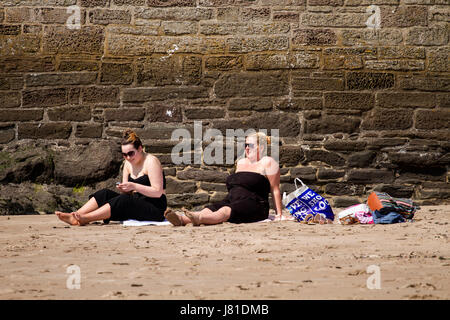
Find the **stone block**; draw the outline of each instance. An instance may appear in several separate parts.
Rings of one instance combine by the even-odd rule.
[[[394,174],[391,170],[371,169],[351,169],[348,173],[347,177],[347,181],[359,184],[364,184],[385,183],[392,183],[394,180]]]
[[[21,26],[19,25],[0,25],[0,35],[19,35],[21,31]]]
[[[330,169],[321,167],[321,168],[318,169],[318,179],[321,180],[335,180],[341,178],[345,176],[345,171],[343,170]]]
[[[363,93],[341,92],[324,92],[324,107],[335,110],[336,109],[353,109],[365,111],[369,110],[373,108],[375,104],[375,99],[374,94],[370,93]]]
[[[344,182],[346,183],[328,183],[325,187],[325,193],[331,195],[340,195],[355,196],[362,195],[364,192],[364,187],[365,186],[351,183]]]
[[[434,109],[432,110],[418,110],[416,114],[415,121],[415,125],[416,129],[423,129],[427,130],[440,129],[446,129],[450,128],[450,109]]]
[[[145,6],[148,0],[114,0],[114,4],[118,6],[126,5],[139,6]]]
[[[15,129],[13,128],[1,128],[0,126],[0,144],[6,144],[10,142],[15,139]]]
[[[297,52],[290,54],[259,54],[247,55],[246,60],[246,70],[260,70],[283,69],[298,69],[319,68],[319,58],[318,54],[310,52]]]
[[[22,107],[45,107],[58,106],[66,104],[68,97],[68,93],[66,88],[57,88],[53,89],[29,90],[24,90],[22,93]]]
[[[337,153],[323,150],[315,149],[305,150],[306,160],[307,163],[318,161],[318,162],[322,162],[328,164],[332,166],[343,166],[345,163],[345,159]]]
[[[185,169],[185,170],[177,172],[177,178],[181,180],[190,180],[206,182],[224,183],[229,174],[225,171],[203,168],[202,169],[190,168]]]
[[[294,74],[292,77],[292,88],[294,92],[298,90],[301,91],[306,90],[317,91],[315,90],[325,91],[323,90],[329,91],[333,91],[344,90],[344,80],[339,78],[313,78],[297,76]]]
[[[218,97],[223,98],[238,96],[279,96],[288,94],[288,79],[287,74],[278,72],[257,72],[259,73],[225,74],[215,83],[215,93]]]
[[[281,146],[279,152],[279,162],[281,166],[297,166],[297,165],[305,160],[305,156],[303,150],[299,147],[295,146]]]
[[[240,70],[243,68],[243,57],[239,55],[233,55],[231,56],[211,56],[206,58],[205,61],[205,66],[206,70],[217,71]]]
[[[441,167],[447,165],[449,160],[449,156],[445,154],[438,152],[423,152],[397,151],[388,152],[387,156],[390,161],[400,167],[411,168],[424,168]]]
[[[361,203],[360,199],[352,197],[335,197],[330,200],[332,204],[333,207],[342,208],[346,208],[351,206],[356,205]]]
[[[265,21],[270,20],[271,13],[271,9],[268,7],[255,8],[251,7],[243,7],[240,12],[240,17],[241,21],[246,21],[244,22],[253,21]]]
[[[301,15],[301,24],[306,26],[315,27],[344,27],[348,28],[355,27],[365,28],[366,26],[367,14],[357,13],[314,13],[308,12]]]
[[[43,36],[43,52],[53,54],[59,53],[60,54],[71,54],[75,53],[79,54],[83,53],[88,54],[102,54],[105,35],[103,27],[93,26],[82,26],[80,30],[75,29],[73,30],[69,29],[64,26],[45,26]]]
[[[420,71],[425,70],[425,61],[419,60],[379,60],[375,61],[366,61],[364,66],[368,69],[375,70],[403,71]]]
[[[209,199],[209,195],[206,193],[191,193],[187,194],[168,194],[167,197],[168,206],[171,207],[185,207],[190,208],[193,206],[198,205],[202,205],[208,203]]]
[[[341,31],[342,46],[379,46],[381,42],[384,46],[397,45],[401,45],[403,40],[402,32],[398,29],[388,28],[390,29],[379,29],[376,33],[372,30],[366,29],[345,29]]]
[[[399,75],[397,79],[398,84],[398,88],[406,90],[432,91],[443,91],[445,92],[450,91],[450,78],[447,77],[431,76],[407,75]]]
[[[97,9],[89,11],[88,15],[90,22],[95,25],[98,24],[98,25],[121,24],[130,24],[131,19],[131,15],[130,11],[122,10]]]
[[[130,121],[141,121],[144,119],[145,113],[145,109],[143,108],[127,108],[125,109],[105,109],[104,114],[106,122],[107,121],[117,121],[121,122]]]
[[[205,191],[209,191],[224,192],[228,192],[227,187],[225,183],[217,183],[201,182],[200,185],[200,189],[204,190]]]
[[[395,46],[393,47],[379,47],[378,50],[380,59],[425,59],[425,48],[415,47]]]
[[[176,103],[170,103],[162,102],[160,103],[154,103],[147,108],[147,120],[150,122],[182,122],[182,111],[180,106]]]
[[[18,139],[68,139],[71,133],[72,129],[72,124],[65,122],[61,123],[18,123]]]
[[[99,62],[95,61],[77,60],[64,60],[66,59],[59,61],[58,71],[65,72],[87,71],[98,71],[99,69]]]
[[[322,98],[316,98],[289,98],[278,101],[275,104],[276,109],[286,111],[290,111],[313,110],[318,110],[322,109]]]
[[[263,37],[259,36],[253,37],[248,37],[237,36],[226,39],[226,49],[231,53],[244,53],[266,51],[284,51],[288,50],[289,46],[289,38],[285,36],[270,36]]]
[[[133,69],[131,63],[115,63],[103,62],[101,66],[100,78],[100,82],[104,84],[132,84],[134,77],[133,73]]]
[[[81,0],[81,6],[84,7],[105,7],[109,5],[110,0]]]
[[[381,73],[359,72],[347,72],[346,87],[350,90],[362,90],[383,89],[390,88],[394,87],[394,73]]]
[[[273,16],[273,21],[290,22],[298,22],[300,17],[300,15],[298,12],[292,11],[282,11],[274,10],[272,14]]]
[[[231,99],[229,105],[228,109],[231,110],[246,110],[263,111],[272,110],[272,102],[271,98],[267,97],[264,97],[260,98],[237,98]]]
[[[35,54],[40,51],[40,46],[41,40],[39,36],[33,35],[18,35],[13,37],[7,36],[9,37],[0,37],[0,57],[7,56],[20,56],[30,54]]]
[[[294,31],[292,41],[293,46],[329,46],[336,45],[337,41],[337,36],[335,32],[331,29],[298,29]]]
[[[206,98],[210,95],[206,88],[197,86],[187,86],[189,87],[168,88],[170,87],[154,88],[128,88],[123,90],[123,102],[138,102],[155,101],[171,99],[189,99]]]
[[[2,122],[21,121],[38,121],[43,119],[43,110],[35,109],[0,109],[0,121]]]
[[[412,186],[408,186],[391,184],[380,184],[375,187],[374,190],[375,191],[387,193],[391,196],[393,197],[404,198],[410,198],[412,197],[414,192],[414,188]]]
[[[176,85],[196,85],[200,84],[202,73],[202,61],[200,57],[194,56],[185,56],[175,55],[171,57],[155,57],[143,59],[139,59],[137,65],[137,84],[140,86],[153,86]]]
[[[374,160],[377,153],[371,150],[365,150],[367,151],[356,152],[349,155],[348,160],[348,166],[351,167],[365,168],[370,167]]]
[[[294,182],[295,179],[298,178],[304,182],[316,182],[317,180],[316,174],[317,170],[316,168],[310,167],[296,167],[290,169],[290,173],[291,181],[288,182]]]
[[[72,73],[33,73],[25,75],[25,82],[28,87],[53,86],[83,85],[87,85],[94,84],[97,79],[97,73],[90,72],[86,72],[80,73],[70,72]]]
[[[381,18],[381,28],[398,28],[420,26],[427,26],[427,17],[428,9],[423,6],[387,6],[385,7],[381,7],[380,12]]]
[[[448,46],[446,47],[429,49],[427,50],[428,60],[428,69],[429,71],[438,72],[447,72],[450,70],[449,61],[450,51]]]
[[[23,77],[21,76],[10,76],[2,75],[0,79],[0,90],[15,90],[22,89],[24,85]],[[8,93],[2,92],[4,93],[0,93],[1,98],[0,99],[4,98]],[[3,104],[1,103],[0,103],[1,106]],[[13,96],[16,94],[12,94]]]
[[[162,21],[161,26],[164,33],[164,34],[169,35],[175,35],[192,34],[196,34],[198,30],[198,23],[193,21]]]
[[[406,38],[406,45],[427,46],[442,46],[447,44],[449,36],[449,31],[448,27],[442,26],[435,26],[431,27],[413,27],[409,29]]]
[[[75,107],[65,107],[49,109],[47,112],[50,121],[87,121],[91,119],[91,112],[90,107],[84,106],[77,106]]]
[[[135,18],[144,19],[156,19],[164,21],[192,21],[209,20],[213,18],[214,10],[210,8],[202,8],[198,7],[194,8],[188,7],[182,8],[176,7],[170,8],[166,8],[150,7],[148,8],[140,7],[135,9]]]
[[[108,103],[115,102],[119,102],[119,88],[115,87],[103,87],[93,86],[91,87],[84,87],[81,92],[82,102],[88,104]]]
[[[192,138],[194,133],[192,126],[167,124],[154,124],[148,129],[137,129],[136,132],[141,139],[153,139],[164,140],[171,139],[173,131],[177,129],[184,129],[188,130]]]
[[[359,131],[360,120],[358,118],[346,116],[328,115],[324,115],[319,119],[315,119],[306,121],[305,128],[305,133],[326,134],[336,133],[340,132],[345,133],[353,133]]]
[[[377,107],[390,108],[406,107],[417,108],[434,108],[437,104],[436,94],[431,93],[407,92],[381,92],[377,94]]]
[[[3,108],[11,108],[20,107],[21,103],[21,97],[20,92],[12,91],[0,91],[0,107]]]
[[[101,138],[102,136],[103,129],[103,125],[101,124],[77,124],[76,127],[75,136],[78,138]]]
[[[146,4],[150,7],[195,7],[196,5],[196,0],[148,0]]]
[[[171,177],[166,177],[166,181],[167,185],[166,192],[168,194],[178,194],[195,193],[197,190],[196,182],[194,181],[181,181]]]
[[[376,108],[369,113],[363,120],[361,127],[365,130],[402,130],[411,128],[413,124],[413,111],[406,109],[396,109]]]
[[[207,119],[224,118],[225,116],[225,110],[221,108],[191,108],[187,109],[187,107],[184,111],[184,113],[187,119]]]
[[[334,139],[332,140],[328,140],[323,144],[325,148],[325,149],[334,151],[351,152],[363,150],[365,149],[367,143],[365,141],[357,140],[342,140]]]

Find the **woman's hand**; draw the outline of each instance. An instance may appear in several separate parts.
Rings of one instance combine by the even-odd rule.
[[[117,186],[118,189],[122,191],[122,192],[129,193],[136,190],[136,184],[132,182],[125,182],[118,185]]]

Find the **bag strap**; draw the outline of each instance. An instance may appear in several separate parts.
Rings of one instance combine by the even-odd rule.
[[[306,185],[302,182],[302,180],[298,178],[295,178],[294,180],[295,188],[298,189],[297,182],[297,180],[300,181],[301,185],[304,186]]]

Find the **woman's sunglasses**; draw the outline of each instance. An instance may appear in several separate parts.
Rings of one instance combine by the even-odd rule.
[[[252,149],[255,147],[255,144],[251,143],[245,143],[245,148],[249,147],[247,148]]]
[[[130,151],[126,153],[122,153],[122,155],[124,158],[129,157],[131,158],[132,157],[135,155],[135,151]]]

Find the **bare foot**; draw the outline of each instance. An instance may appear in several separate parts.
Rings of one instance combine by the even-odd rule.
[[[80,226],[83,226],[89,223],[89,220],[88,220],[77,212],[74,212],[73,214],[75,218],[79,223]]]
[[[58,211],[55,211],[55,213],[59,219],[71,225],[80,225],[80,222],[75,218],[73,213],[66,213]]]
[[[199,213],[191,212],[184,208],[182,208],[183,211],[186,216],[190,219],[194,226],[200,226],[200,215]]]
[[[170,209],[167,209],[164,213],[164,217],[175,226],[185,226],[185,224],[180,215]]]

